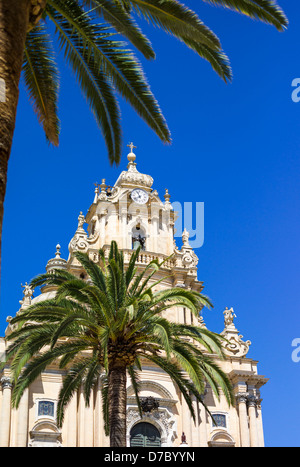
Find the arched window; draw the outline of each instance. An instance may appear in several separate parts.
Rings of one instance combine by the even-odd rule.
[[[131,430],[130,435],[130,447],[161,447],[161,437],[159,432],[157,428],[153,425],[145,422],[137,423]]]

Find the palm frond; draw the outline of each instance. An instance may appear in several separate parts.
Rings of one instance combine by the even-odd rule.
[[[193,388],[188,379],[184,377],[183,373],[178,366],[162,357],[157,355],[145,354],[144,357],[148,360],[154,363],[161,368],[170,376],[173,381],[178,387],[185,400],[190,411],[192,417],[195,422],[195,414],[193,406],[190,395],[190,392]]]
[[[222,51],[217,51],[209,47],[204,44],[200,44],[192,40],[187,39],[185,44],[193,50],[200,56],[210,63],[213,70],[226,82],[232,81],[232,70],[229,59],[226,54]]]
[[[78,251],[74,253],[75,258],[79,261],[86,271],[93,282],[93,284],[99,288],[99,289],[105,293],[106,293],[106,287],[105,276],[102,271],[100,267],[94,262],[90,259],[86,253],[78,252]]]
[[[86,374],[87,368],[90,362],[90,358],[79,358],[75,364],[69,369],[67,375],[64,377],[62,386],[59,393],[57,407],[57,411],[56,415],[58,428],[62,426],[64,419],[65,412],[65,408],[68,404],[76,391],[79,389]]]
[[[146,59],[155,59],[155,53],[148,38],[144,35],[139,27],[130,14],[116,2],[112,2],[108,0],[83,0],[83,3],[92,9],[109,24],[120,34],[131,42],[132,45],[143,54]]]
[[[47,3],[47,13],[49,17],[55,25],[61,47],[64,51],[65,58],[69,63],[84,95],[95,117],[97,123],[102,132],[104,138],[108,149],[108,156],[111,163],[119,163],[121,155],[122,135],[120,120],[120,111],[118,103],[115,97],[114,90],[106,75],[96,62],[94,55],[91,54],[82,35],[78,34],[73,24],[84,24],[86,29],[88,29],[91,36],[95,38],[95,27],[85,15],[83,18],[81,9],[75,11],[67,9],[68,15],[64,16],[52,7],[50,3],[60,4],[60,10],[67,6],[68,0],[63,4],[61,1],[57,0]],[[72,11],[73,15],[73,21],[69,22],[69,17]],[[101,33],[106,34],[102,28]]]
[[[213,5],[225,7],[243,14],[253,19],[257,19],[274,26],[280,31],[283,31],[288,25],[288,20],[282,9],[278,5],[276,1],[270,0],[202,0]]]
[[[58,147],[60,127],[58,115],[58,93],[59,85],[58,70],[55,61],[52,40],[46,30],[44,22],[40,22],[39,25],[34,28],[27,34],[24,53],[23,70],[24,82],[29,94],[29,97],[39,122],[43,127],[47,140],[54,145]]]
[[[148,84],[140,63],[130,50],[126,49],[123,42],[112,40],[111,35],[107,30],[107,25],[94,24],[77,3],[72,0],[51,0],[47,7],[47,13],[54,23],[58,31],[61,46],[65,51],[65,56],[70,63],[77,78],[90,104],[93,104],[91,108],[96,114],[97,121],[106,136],[111,162],[118,162],[121,155],[121,132],[119,120],[119,111],[116,107],[117,101],[111,110],[109,104],[114,97],[108,93],[115,90],[126,99],[146,123],[153,129],[163,142],[170,143],[170,133],[159,106]],[[103,97],[109,98],[109,102],[103,102],[104,109],[109,113],[101,117],[105,121],[101,122],[100,108],[95,108],[102,91]],[[112,141],[119,147],[115,149],[115,157],[112,153]]]
[[[206,46],[215,50],[220,50],[221,46],[219,39],[199,18],[196,13],[180,2],[176,0],[128,0],[133,9],[141,16],[154,25],[158,26],[167,32],[178,38],[184,42],[188,39],[197,43],[206,45]]]

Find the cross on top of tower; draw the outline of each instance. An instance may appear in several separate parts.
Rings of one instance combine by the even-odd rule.
[[[131,143],[126,146],[129,147],[130,147],[132,153],[134,147],[135,148],[137,147],[135,146],[134,145],[131,141]]]
[[[133,152],[133,148],[136,148],[132,142],[126,146],[129,147],[131,151],[127,156],[127,158],[129,162],[130,165],[132,166],[136,158],[136,156]]]

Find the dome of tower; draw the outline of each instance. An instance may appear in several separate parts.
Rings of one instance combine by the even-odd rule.
[[[61,250],[61,248],[59,244],[57,244],[55,258],[50,259],[47,264],[46,266],[46,270],[47,272],[51,272],[54,269],[61,269],[66,270],[67,268],[67,262],[65,259],[61,258],[60,248]]]
[[[137,156],[132,151],[134,147],[132,143],[128,146],[131,148],[131,152],[126,156],[129,162],[127,167],[127,171],[123,171],[120,175],[118,179],[115,184],[115,186],[131,187],[134,186],[141,186],[145,188],[151,188],[153,184],[154,180],[150,175],[141,173],[137,170],[135,161]]]

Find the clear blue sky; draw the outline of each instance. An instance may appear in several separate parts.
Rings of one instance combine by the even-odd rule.
[[[0,335],[4,335],[6,316],[16,314],[22,295],[21,285],[43,271],[47,261],[54,256],[56,243],[61,243],[63,258],[68,258],[68,244],[76,229],[79,211],[86,213],[93,200],[95,183],[104,178],[112,185],[126,165],[127,143],[133,141],[136,146],[138,169],[153,176],[154,186],[162,196],[167,187],[173,201],[205,202],[205,243],[196,252],[199,257],[198,279],[205,282],[205,291],[213,301],[215,308],[204,315],[207,326],[218,333],[223,330],[223,311],[225,306],[233,307],[237,316],[236,325],[246,341],[250,339],[252,343],[248,356],[259,361],[259,373],[271,379],[261,392],[266,446],[300,446],[299,411],[300,364],[292,361],[292,340],[300,337],[299,309],[300,197],[300,103],[294,103],[291,98],[293,78],[300,78],[300,6],[298,1],[279,0],[291,22],[288,31],[280,33],[270,26],[254,22],[237,14],[208,6],[197,0],[185,0],[219,36],[232,64],[234,75],[233,83],[225,85],[206,62],[175,40],[143,23],[157,53],[156,61],[143,63],[153,91],[159,101],[172,133],[173,144],[165,147],[141,119],[123,101],[124,156],[118,169],[109,165],[102,137],[68,69],[61,67],[60,116],[63,124],[59,149],[48,147],[22,86],[13,148],[9,166],[3,241]]]

